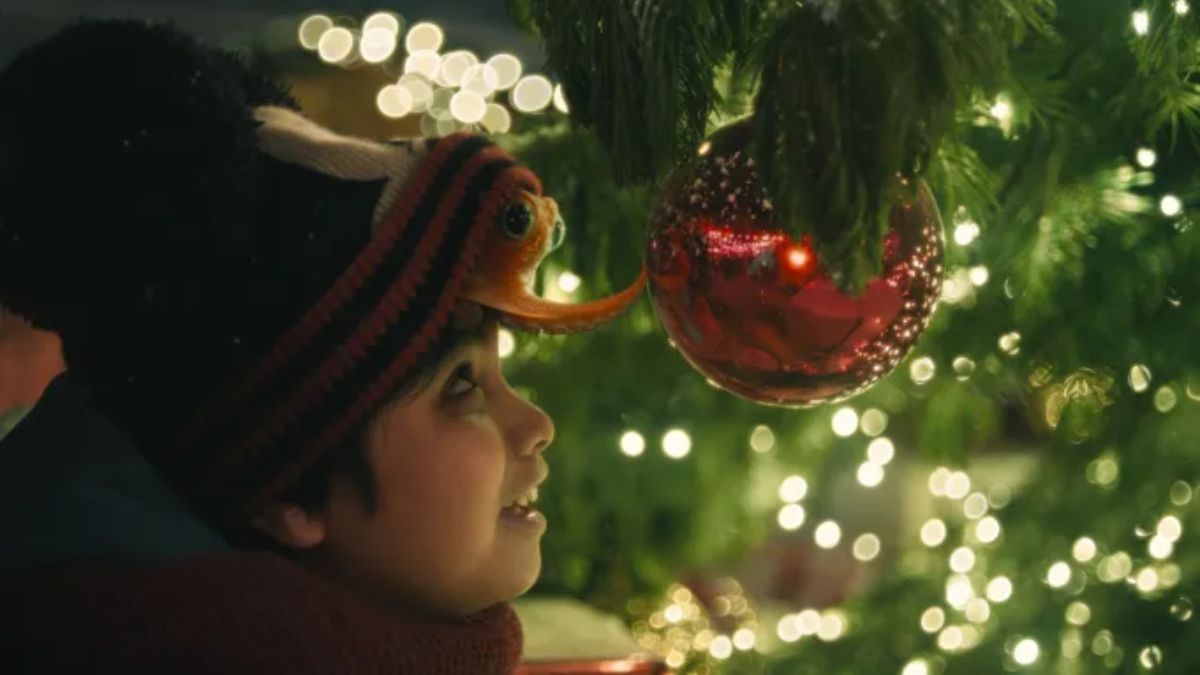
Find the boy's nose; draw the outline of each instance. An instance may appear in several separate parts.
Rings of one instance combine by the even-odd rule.
[[[555,434],[555,429],[552,419],[544,410],[530,402],[522,400],[525,418],[522,425],[522,435],[519,446],[521,456],[531,456],[543,452],[553,441]]]

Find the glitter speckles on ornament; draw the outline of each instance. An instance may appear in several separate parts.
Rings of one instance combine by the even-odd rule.
[[[939,213],[926,187],[920,185],[913,197],[893,206],[884,245],[883,270],[857,298],[841,293],[821,264],[807,237],[796,242],[772,216],[772,207],[756,177],[750,153],[750,125],[745,121],[722,128],[705,142],[706,151],[672,177],[653,215],[647,255],[654,306],[673,342],[695,368],[720,386],[745,398],[768,404],[803,406],[841,400],[859,392],[894,369],[927,326],[941,291],[943,236]]]

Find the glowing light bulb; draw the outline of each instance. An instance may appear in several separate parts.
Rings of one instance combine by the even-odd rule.
[[[505,328],[501,328],[498,332],[498,354],[501,359],[507,358],[514,353],[516,344],[515,337],[512,332]]]
[[[990,109],[991,115],[1003,126],[1007,126],[1011,121],[1013,117],[1013,108],[1011,102],[1003,97],[999,97]]]
[[[1160,201],[1160,209],[1163,215],[1170,217],[1178,216],[1182,211],[1182,203],[1180,199],[1174,195],[1169,194],[1162,197]]]
[[[963,643],[963,630],[958,626],[949,626],[940,633],[937,640],[938,647],[945,651],[953,651],[962,647]]]
[[[723,635],[718,635],[711,643],[709,649],[709,653],[715,658],[719,660],[727,659],[732,655],[733,649],[733,645],[730,638]]]
[[[1016,645],[1013,651],[1013,658],[1019,665],[1031,665],[1039,659],[1040,650],[1038,643],[1031,638],[1026,638],[1019,641]]]
[[[994,603],[1002,603],[1008,600],[1012,596],[1013,588],[1011,581],[1006,576],[997,576],[989,581],[986,588],[986,598]]]
[[[1075,560],[1081,563],[1086,563],[1092,560],[1095,556],[1097,552],[1097,547],[1094,541],[1089,537],[1084,536],[1076,540],[1072,548],[1072,554]]]
[[[841,407],[833,415],[831,419],[831,424],[833,432],[840,437],[848,437],[854,434],[857,430],[859,425],[857,412],[851,407]]]
[[[381,11],[371,15],[363,22],[362,27],[364,33],[369,30],[376,29],[381,29],[389,31],[394,35],[400,31],[400,22],[397,16],[391,12]]]
[[[959,547],[953,551],[949,559],[949,566],[954,572],[965,573],[971,570],[974,566],[976,561],[976,557],[973,551],[967,547]]]
[[[969,578],[961,574],[957,574],[950,577],[947,582],[945,592],[946,601],[950,606],[960,610],[964,608],[971,598],[975,597],[974,589]]]
[[[939,519],[930,519],[924,523],[920,531],[920,538],[923,544],[929,547],[935,547],[941,544],[945,539],[947,533],[945,523]]]
[[[511,128],[511,116],[507,109],[502,105],[493,102],[487,104],[481,123],[490,133],[497,134],[508,132]]]
[[[776,632],[778,636],[783,642],[790,643],[798,641],[801,637],[800,629],[797,621],[795,615],[789,614],[780,619],[776,627]]]
[[[969,622],[980,624],[984,623],[990,618],[990,605],[986,599],[977,597],[968,601],[964,613]]]
[[[468,68],[478,63],[477,57],[471,52],[464,50],[458,50],[446,54],[441,60],[441,68],[436,78],[439,84],[449,87],[460,87],[464,76]]]
[[[765,425],[757,425],[750,434],[749,444],[753,451],[757,453],[765,453],[770,451],[775,445],[775,437],[774,433],[770,427]]]
[[[578,290],[582,282],[581,278],[576,275],[573,272],[567,271],[562,273],[558,277],[558,285],[561,290],[566,293],[573,293]]]
[[[304,19],[301,23],[298,29],[298,38],[301,45],[306,49],[311,51],[317,49],[322,35],[328,30],[333,27],[333,22],[328,16],[320,14],[314,14]]]
[[[569,113],[569,107],[565,97],[565,93],[561,84],[557,84],[554,88],[552,96],[552,102],[555,109],[564,114]]]
[[[1136,575],[1134,583],[1137,589],[1143,593],[1149,593],[1157,589],[1159,581],[1158,573],[1153,567],[1145,567]]]
[[[1069,583],[1071,575],[1071,570],[1069,565],[1065,562],[1060,561],[1053,564],[1048,570],[1046,578],[1047,583],[1053,588],[1061,588]]]
[[[662,448],[667,457],[674,459],[681,459],[685,457],[689,454],[692,445],[690,436],[684,431],[679,429],[674,429],[667,432],[662,439]]]
[[[482,97],[488,97],[497,90],[498,76],[494,68],[487,64],[476,63],[470,66],[463,72],[460,83],[462,90],[471,92]]]
[[[945,496],[945,485],[950,475],[950,471],[944,467],[938,467],[930,473],[928,484],[930,493],[936,497]]]
[[[806,516],[804,508],[801,505],[792,503],[784,505],[780,510],[777,517],[779,524],[784,530],[793,531],[798,529],[802,526]]]
[[[442,62],[441,58],[434,50],[419,50],[415,51],[411,51],[404,63],[404,72],[420,74],[428,80],[433,80],[438,74],[441,68]]]
[[[976,520],[982,517],[986,514],[989,507],[986,496],[981,493],[977,492],[969,495],[963,502],[963,511],[965,516],[969,519]]]
[[[1180,520],[1174,515],[1168,515],[1161,519],[1156,528],[1157,534],[1171,542],[1177,541],[1182,533],[1182,525]]]
[[[814,533],[814,540],[819,547],[826,549],[834,548],[840,542],[841,536],[841,528],[837,523],[831,520],[826,520],[817,527]]]
[[[735,648],[742,651],[746,651],[752,649],[756,643],[757,639],[756,635],[752,629],[746,628],[741,628],[735,631],[733,638],[733,643]]]
[[[365,62],[375,64],[380,63],[392,56],[396,47],[396,36],[395,32],[382,27],[375,27],[371,28],[364,28],[359,45],[360,54]]]
[[[516,56],[506,53],[499,53],[488,59],[486,64],[492,68],[497,76],[496,89],[502,91],[511,88],[520,79],[523,69],[521,62]]]
[[[1151,556],[1156,559],[1161,560],[1168,558],[1172,555],[1174,547],[1174,542],[1160,535],[1156,535],[1148,542],[1148,551]]]
[[[317,48],[320,57],[325,63],[335,64],[343,61],[350,55],[354,47],[354,37],[351,31],[343,27],[336,27],[326,30],[320,37]]]
[[[1143,364],[1134,364],[1130,369],[1128,376],[1128,382],[1131,389],[1137,393],[1141,393],[1147,390],[1152,380],[1152,374],[1148,367]]]
[[[868,446],[867,451],[868,459],[872,462],[882,466],[887,464],[894,458],[895,450],[894,445],[891,440],[885,437],[875,438]]]
[[[807,483],[803,477],[796,475],[792,475],[787,477],[781,482],[778,493],[781,500],[788,503],[792,503],[797,502],[804,498],[807,492]]]
[[[1148,34],[1150,27],[1150,17],[1148,11],[1144,10],[1135,10],[1132,15],[1132,24],[1135,31],[1140,37]]]
[[[998,340],[998,347],[1006,354],[1012,356],[1018,354],[1020,350],[1020,345],[1021,337],[1020,333],[1016,331],[1012,331],[1004,334]]]
[[[407,89],[412,97],[413,112],[425,112],[429,107],[433,98],[433,90],[428,80],[422,75],[418,73],[406,73],[397,80],[397,86]]]
[[[886,430],[888,419],[887,414],[876,408],[868,408],[862,415],[860,419],[860,428],[862,433],[870,437],[875,437],[880,435]]]
[[[933,360],[928,357],[921,357],[914,360],[910,366],[910,376],[913,382],[917,384],[924,384],[932,380],[936,373],[936,366]]]
[[[852,549],[854,557],[860,561],[866,562],[875,559],[878,555],[881,549],[881,543],[879,537],[871,533],[867,533],[859,536],[854,542]]]
[[[840,612],[831,610],[826,612],[821,618],[817,633],[818,640],[826,641],[835,641],[844,635],[847,625],[845,616]]]
[[[870,488],[878,486],[883,480],[885,472],[882,466],[873,462],[869,461],[859,465],[857,472],[857,479],[859,483],[865,487]]]
[[[930,633],[934,633],[940,630],[944,626],[945,620],[945,612],[939,607],[934,606],[926,609],[922,614],[920,618],[920,625],[923,631]]]
[[[981,231],[980,226],[975,221],[966,221],[956,226],[954,232],[954,240],[960,246],[968,246],[974,242],[980,235]]]
[[[979,521],[976,526],[975,531],[976,538],[983,543],[992,543],[998,538],[1001,532],[1001,528],[999,522],[995,517],[987,516]]]
[[[1067,621],[1073,625],[1082,626],[1086,624],[1090,619],[1091,615],[1090,608],[1086,603],[1079,601],[1073,601],[1067,608],[1065,614]]]
[[[797,621],[802,635],[815,635],[819,629],[821,618],[820,613],[812,609],[806,609],[797,614]]]
[[[796,270],[802,270],[807,266],[810,260],[810,255],[804,248],[794,246],[789,248],[786,257],[786,261],[789,267]]]
[[[956,471],[951,473],[946,482],[945,493],[946,497],[952,499],[961,499],[969,493],[971,486],[970,477],[964,472],[960,471]]]
[[[510,99],[514,108],[523,113],[531,113],[541,111],[550,104],[553,94],[553,87],[548,79],[540,75],[530,75],[521,78],[511,90]]]
[[[620,437],[619,446],[622,453],[630,457],[637,457],[643,455],[645,448],[645,440],[643,436],[636,431],[631,430],[626,432]]]
[[[388,85],[381,88],[376,97],[376,105],[380,112],[389,118],[401,118],[413,111],[413,99],[411,91],[407,88],[399,85]]]
[[[406,51],[411,54],[421,51],[430,51],[435,52],[441,48],[444,40],[444,34],[441,28],[432,22],[420,22],[412,26],[406,35],[405,42]]]

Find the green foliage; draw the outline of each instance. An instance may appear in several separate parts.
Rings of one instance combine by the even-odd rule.
[[[611,151],[619,180],[648,182],[663,175],[697,147],[706,130],[709,114],[721,101],[713,76],[719,65],[743,59],[759,31],[766,0],[699,0],[683,3],[654,0],[509,0],[510,10],[520,23],[542,35],[551,70],[561,79],[576,122],[593,131]]]
[[[897,175],[922,176],[954,122],[956,110],[974,87],[992,88],[1007,75],[1009,50],[1030,30],[1050,34],[1045,18],[1051,4],[1041,0],[1014,2],[901,2],[897,0],[864,0],[860,2],[813,2],[796,8],[781,23],[764,49],[762,79],[755,107],[755,153],[761,175],[782,222],[799,232],[811,233],[823,261],[843,287],[857,291],[878,271],[881,259],[880,241],[887,228],[888,212],[898,196]]]
[[[1008,574],[1016,586],[1012,600],[993,606],[978,647],[948,655],[916,623],[924,608],[945,603],[946,557],[964,538],[960,511],[947,545],[903,554],[865,594],[843,606],[851,620],[847,638],[831,643],[806,639],[761,661],[734,660],[726,672],[898,673],[913,656],[927,656],[937,673],[1002,672],[1013,637],[1036,637],[1043,655],[1029,672],[1135,672],[1142,648],[1160,647],[1167,673],[1200,661],[1200,647],[1169,609],[1184,597],[1200,603],[1198,499],[1172,502],[1181,480],[1189,492],[1199,487],[1200,336],[1200,233],[1191,214],[1200,202],[1196,81],[1199,4],[1178,16],[1169,0],[1148,0],[1151,33],[1138,36],[1125,1],[896,3],[872,1],[763,4],[769,20],[721,47],[775,67],[737,71],[727,59],[703,57],[708,83],[727,100],[774,111],[773,132],[790,140],[774,160],[774,190],[794,186],[799,210],[844,209],[867,222],[860,229],[827,227],[833,217],[794,216],[822,239],[827,262],[845,255],[848,285],[874,261],[871,206],[886,204],[887,177],[900,170],[922,171],[938,196],[948,229],[947,278],[959,291],[954,303],[944,302],[910,360],[851,404],[882,409],[900,455],[964,466],[986,450],[1017,447],[1040,463],[1025,490],[997,514],[1005,529],[999,543],[979,547],[978,575]],[[791,411],[758,407],[712,388],[668,347],[647,302],[610,328],[568,339],[526,339],[510,367],[559,421],[546,504],[551,518],[544,589],[569,592],[617,610],[696,568],[724,570],[769,535],[777,537],[772,490],[791,472],[811,480],[805,508],[815,515],[830,503],[833,480],[861,462],[863,441],[832,435],[829,409]],[[580,272],[585,296],[605,294],[631,280],[644,254],[645,226],[656,199],[653,185],[623,183],[612,169],[633,157],[650,178],[690,151],[704,126],[729,118],[708,94],[683,105],[680,77],[654,75],[645,63],[686,63],[661,41],[639,53],[673,53],[635,64],[642,80],[606,78],[603,55],[638,36],[632,28],[613,35],[580,18],[585,10],[633,16],[647,3],[522,3],[546,38],[553,65],[577,80],[572,98],[582,128],[536,127],[509,139],[561,202],[572,233],[551,263]],[[1177,587],[1142,594],[1128,584],[1099,582],[1095,563],[1072,566],[1086,585],[1075,593],[1045,586],[1048,565],[1071,557],[1071,543],[1083,534],[1095,538],[1103,556],[1125,550],[1136,570],[1173,564],[1183,571]],[[1169,561],[1155,562],[1135,529],[1167,513],[1178,515],[1185,531]],[[670,15],[692,35],[714,17],[714,3],[673,3]],[[684,460],[668,460],[657,447],[662,433],[677,426],[690,432],[695,447]],[[629,428],[645,434],[646,454],[635,460],[619,454],[617,440]],[[769,424],[778,440],[766,455],[749,450],[746,439],[757,424]],[[1064,624],[1064,607],[1076,600],[1087,602],[1093,618],[1083,629]],[[916,357],[932,358],[937,373],[927,384],[914,383],[908,368]],[[1096,656],[1090,644],[1100,629],[1112,631],[1118,650]],[[1120,468],[1115,481],[1088,480],[1101,458]],[[954,230],[977,222],[982,234],[970,245],[955,245]],[[677,96],[660,119],[644,108],[671,90]],[[1061,657],[1063,637],[1083,641],[1078,660]],[[1132,388],[1129,374],[1135,363],[1151,375],[1148,387]],[[1139,146],[1158,151],[1153,167],[1134,165]],[[1183,212],[1167,216],[1159,205],[1166,194],[1179,198]],[[819,180],[781,179],[798,164]],[[967,269],[987,268],[986,282],[970,282]],[[906,82],[899,95],[883,97],[888,83]],[[554,33],[570,15],[574,32]],[[820,156],[812,143],[837,148]]]
[[[958,105],[975,88],[991,89],[1006,79],[1009,50],[1031,33],[1049,37],[1050,0],[903,2],[899,0],[823,1],[799,4],[754,0],[711,0],[689,3],[642,0],[555,2],[551,0],[509,0],[517,20],[540,33],[549,57],[549,65],[562,79],[577,123],[594,130],[612,154],[619,180],[654,181],[691,154],[723,103],[713,77],[721,65],[732,63],[739,79],[752,70],[760,81],[754,105],[758,168],[782,222],[797,234],[812,233],[818,253],[843,287],[859,290],[880,264],[879,240],[897,193],[896,175],[924,175],[944,136],[950,131]]]

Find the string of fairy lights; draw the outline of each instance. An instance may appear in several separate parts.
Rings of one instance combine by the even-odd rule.
[[[512,111],[533,115],[551,108],[565,114],[569,109],[560,87],[541,74],[524,74],[521,62],[509,53],[482,59],[467,50],[441,52],[446,37],[439,26],[425,21],[404,29],[402,17],[382,11],[367,18],[360,26],[340,25],[325,15],[308,16],[298,28],[299,42],[329,65],[398,64],[403,74],[380,89],[375,104],[380,113],[393,119],[420,114],[423,134],[441,135],[465,128],[504,134],[512,127]],[[940,466],[928,473],[927,488],[938,514],[923,521],[912,539],[899,548],[941,557],[945,596],[914,617],[911,629],[929,636],[928,651],[912,655],[899,675],[930,675],[940,670],[943,656],[970,651],[992,633],[1004,630],[995,609],[1013,598],[1018,582],[1011,574],[989,574],[989,555],[1003,545],[1004,524],[999,516],[1012,497],[1008,487],[976,488],[972,473]],[[1169,512],[1135,531],[1146,552],[1110,548],[1086,533],[1078,537],[1068,551],[1054,552],[1041,573],[1041,583],[1067,599],[1057,651],[1040,636],[1019,634],[1005,636],[1005,669],[1019,670],[1044,661],[1053,650],[1065,661],[1078,660],[1086,649],[1113,668],[1133,649],[1142,668],[1155,669],[1165,661],[1162,649],[1154,644],[1122,646],[1112,632],[1100,626],[1089,633],[1093,610],[1081,596],[1091,578],[1105,585],[1124,584],[1143,598],[1157,597],[1179,585],[1183,570],[1170,558],[1184,530],[1178,513]],[[659,604],[630,601],[634,636],[641,647],[662,657],[669,667],[701,675],[719,671],[721,664],[742,651],[769,652],[807,639],[834,642],[854,631],[854,617],[842,607],[798,608],[770,622],[758,615],[738,581],[728,577],[716,581],[717,595],[702,603],[693,591],[678,583],[669,588]],[[880,555],[885,543],[877,532],[847,532],[835,518],[811,515],[804,505],[810,486],[805,476],[792,473],[778,482],[775,521],[782,532],[797,533],[809,522],[814,545],[824,550],[846,547],[857,562],[868,564]],[[865,441],[855,476],[860,489],[871,490],[884,484],[897,447],[887,435],[888,417],[884,410],[845,405],[831,412],[829,425],[835,436],[846,439],[861,435]],[[986,264],[949,268],[940,300],[966,310],[974,306],[976,292],[991,281]],[[1115,485],[1121,469],[1118,456],[1108,452],[1085,465],[1085,479],[1099,491]],[[1003,94],[981,106],[979,121],[1010,133],[1018,104]],[[1086,377],[1090,387],[1059,386],[1045,401],[1046,421],[1053,427],[1070,390],[1104,391],[1116,386],[1084,372],[1066,377]],[[961,207],[953,214],[951,239],[968,252],[984,235],[984,228]],[[694,441],[684,428],[669,428],[660,435],[659,449],[669,459],[686,462]],[[546,272],[547,296],[570,300],[581,288],[581,279],[575,273],[550,267]],[[1123,187],[1134,183],[1137,172],[1151,172],[1158,159],[1152,147],[1137,147],[1132,166],[1123,167],[1116,176]],[[646,455],[649,442],[641,429],[627,429],[618,437],[615,448],[632,462]],[[928,355],[911,359],[908,374],[915,387],[927,385],[939,374],[936,360]],[[761,424],[750,431],[747,447],[757,455],[769,454],[778,446],[774,429]],[[1139,363],[1128,367],[1127,386],[1136,394],[1148,392],[1154,379],[1148,367]],[[1159,385],[1151,398],[1154,409],[1166,414],[1180,401],[1175,386]],[[1020,354],[1021,334],[1010,330],[997,336],[996,349],[1002,358]],[[1183,218],[1184,204],[1177,195],[1162,194],[1156,205],[1164,218]],[[966,354],[950,359],[951,375],[964,382],[973,376],[977,362]],[[1169,489],[1170,504],[1179,509],[1193,501],[1194,487],[1178,480]],[[1149,36],[1153,18],[1148,10],[1133,11],[1130,21],[1136,36]],[[1191,599],[1181,596],[1170,604],[1171,617],[1189,622],[1195,612]],[[516,352],[516,336],[501,329],[500,356],[507,359]],[[1200,402],[1200,383],[1189,383],[1183,390],[1189,399]],[[1176,0],[1171,9],[1180,16],[1191,11],[1187,0]],[[1006,281],[1003,291],[1011,298],[1013,291]]]
[[[325,14],[314,14],[305,18],[298,27],[297,38],[302,47],[315,53],[324,63],[345,68],[376,66],[387,72],[400,71],[399,78],[378,90],[374,104],[380,114],[394,120],[420,114],[422,135],[441,136],[463,130],[503,134],[511,129],[514,111],[526,115],[535,115],[550,110],[565,114],[569,109],[562,87],[541,74],[524,72],[524,66],[516,55],[501,52],[483,59],[470,50],[460,49],[442,52],[446,41],[444,30],[434,22],[418,22],[406,28],[402,16],[384,11],[372,14],[358,26],[348,20],[337,21]]]

